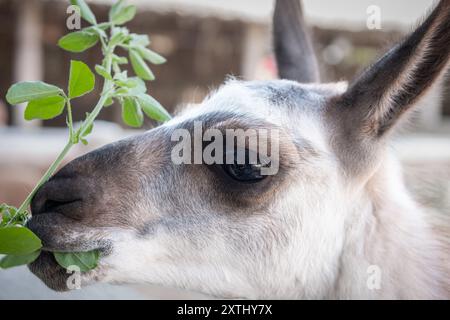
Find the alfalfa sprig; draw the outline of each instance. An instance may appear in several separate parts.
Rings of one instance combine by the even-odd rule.
[[[147,35],[132,34],[123,25],[133,19],[136,13],[136,6],[127,5],[124,0],[117,1],[109,10],[109,18],[107,22],[98,23],[96,17],[84,0],[72,0],[82,18],[89,23],[88,27],[66,34],[57,43],[62,49],[72,52],[83,52],[100,43],[103,56],[101,63],[95,66],[95,71],[103,81],[101,93],[96,104],[79,126],[75,126],[72,115],[73,100],[91,92],[95,86],[95,75],[84,62],[76,60],[70,62],[68,85],[65,90],[54,85],[39,81],[29,81],[17,83],[10,87],[6,96],[7,101],[12,105],[27,103],[24,115],[26,120],[40,119],[45,120],[54,118],[67,112],[68,141],[57,157],[18,209],[6,204],[0,205],[0,254],[7,254],[0,261],[0,268],[8,268],[33,262],[39,255],[42,248],[41,240],[25,226],[29,216],[28,208],[33,197],[38,190],[56,171],[64,158],[73,146],[79,143],[88,144],[87,138],[92,132],[95,120],[103,108],[112,104],[115,99],[121,104],[123,121],[129,126],[140,127],[144,121],[144,114],[153,119],[166,122],[170,116],[157,100],[149,95],[144,80],[155,80],[154,75],[147,63],[160,64],[165,62],[164,58],[148,48],[150,41]],[[77,265],[81,271],[87,271],[96,267],[100,252],[95,250],[88,252],[54,252],[55,259],[62,266],[66,268],[71,265]],[[122,67],[130,63],[136,76],[130,77]],[[128,58],[119,55],[114,51],[119,47],[128,51]]]

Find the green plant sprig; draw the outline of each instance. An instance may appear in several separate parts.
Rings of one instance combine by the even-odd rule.
[[[11,86],[7,93],[6,98],[11,105],[28,102],[24,116],[26,120],[39,119],[51,119],[62,114],[66,107],[67,113],[68,141],[62,150],[18,209],[6,204],[0,205],[0,254],[7,254],[0,261],[0,268],[6,268],[31,263],[39,256],[42,245],[41,241],[32,231],[25,227],[29,214],[27,210],[33,197],[38,190],[56,171],[67,154],[73,146],[79,143],[88,144],[87,137],[92,131],[95,120],[103,108],[109,106],[116,100],[121,104],[123,121],[128,125],[134,127],[141,127],[144,121],[144,114],[157,121],[166,121],[171,117],[157,100],[148,94],[144,80],[155,80],[154,75],[146,63],[161,64],[167,60],[147,47],[150,43],[148,36],[131,33],[122,25],[132,20],[136,13],[136,6],[126,4],[124,0],[117,1],[109,10],[109,18],[107,22],[97,23],[97,19],[84,0],[71,0],[72,5],[76,5],[77,11],[90,25],[84,29],[67,34],[57,42],[61,48],[71,52],[83,52],[100,42],[103,56],[102,63],[95,66],[96,73],[103,78],[103,87],[99,98],[95,106],[78,127],[74,126],[72,114],[72,100],[91,92],[95,85],[95,75],[85,63],[71,59],[67,92],[56,86],[39,81],[30,81],[17,83]],[[75,264],[79,266],[81,271],[87,271],[96,267],[99,255],[98,250],[88,252],[70,253],[54,252],[56,260],[63,268]],[[130,62],[136,77],[129,77],[122,67]],[[119,47],[128,51],[128,58],[119,56],[114,51]]]

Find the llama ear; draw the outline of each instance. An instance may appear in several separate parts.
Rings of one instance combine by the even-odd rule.
[[[347,133],[360,135],[364,134],[377,138],[382,136],[391,129],[404,113],[416,104],[429,90],[441,80],[449,61],[450,53],[450,0],[441,0],[428,17],[418,28],[403,41],[394,47],[350,85],[346,93],[334,100],[333,107],[333,114],[337,117],[344,120]]]
[[[319,82],[319,71],[317,61],[303,16],[302,8],[300,0],[277,0],[275,6],[273,21],[273,27],[274,49],[278,67],[279,78],[293,80],[305,83],[312,82]]]

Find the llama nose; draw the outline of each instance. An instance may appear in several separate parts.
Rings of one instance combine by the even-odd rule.
[[[57,213],[62,214],[70,218],[76,219],[81,218],[79,215],[80,210],[79,209],[83,201],[80,185],[80,180],[65,171],[61,171],[61,175],[59,172],[47,182],[42,185],[33,198],[31,202],[31,209],[32,215],[37,215],[45,213]]]

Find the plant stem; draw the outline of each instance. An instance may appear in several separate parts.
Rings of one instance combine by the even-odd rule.
[[[16,215],[20,214],[26,210],[30,204],[33,197],[38,190],[55,172],[73,145],[75,145],[79,137],[83,137],[88,128],[90,127],[100,112],[108,98],[109,91],[113,88],[114,82],[105,78],[102,90],[101,96],[93,110],[83,122],[79,128],[74,134],[73,129],[72,112],[71,108],[70,99],[67,99],[69,134],[69,140],[62,151],[50,166],[18,209]],[[105,46],[105,61],[104,66],[109,73],[111,72],[112,58],[114,47]],[[11,219],[12,222],[15,219]]]
[[[17,215],[18,214],[22,213],[29,205],[33,197],[37,191],[55,172],[73,145],[74,145],[72,127],[70,126],[69,140],[62,151],[55,160],[50,166],[24,201],[21,205],[17,211]],[[77,135],[82,136],[98,115],[103,107],[108,97],[106,93],[108,92],[113,82],[109,80],[105,80],[103,87],[102,94],[96,105],[93,110],[85,120],[78,130]],[[68,105],[69,121],[70,125],[72,125],[70,102]],[[111,55],[108,55],[107,63],[110,71],[111,65]]]
[[[81,126],[78,130],[77,134],[82,137],[86,131],[96,118],[100,112],[108,98],[108,92],[111,88],[114,83],[110,80],[105,79],[102,91],[101,96],[95,107],[85,120]],[[107,54],[105,62],[105,68],[109,73],[111,69],[112,59],[112,51]]]
[[[68,117],[69,135],[69,140],[72,142],[74,142],[74,134],[73,127],[72,112],[70,99],[67,99],[67,109]]]
[[[55,160],[50,166],[27,197],[18,209],[16,214],[19,214],[25,210],[31,202],[32,198],[39,188],[51,177],[58,167],[73,145],[73,144],[69,139],[69,141],[65,146],[64,148]]]

